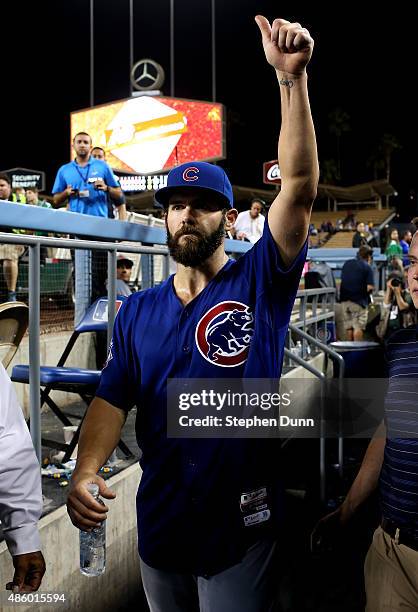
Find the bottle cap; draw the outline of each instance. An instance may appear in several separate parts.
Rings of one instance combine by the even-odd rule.
[[[87,489],[90,494],[94,497],[98,497],[99,493],[99,487],[97,484],[93,483],[89,483],[87,486]]]

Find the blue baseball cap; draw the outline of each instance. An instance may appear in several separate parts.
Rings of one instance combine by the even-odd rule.
[[[205,162],[190,162],[178,166],[174,168],[169,172],[168,177],[167,186],[158,190],[155,194],[156,201],[164,206],[168,205],[168,201],[172,194],[181,190],[189,188],[201,189],[215,194],[222,202],[225,206],[233,208],[233,193],[231,184],[225,172],[221,167]]]

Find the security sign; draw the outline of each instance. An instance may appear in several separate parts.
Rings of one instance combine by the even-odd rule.
[[[272,160],[263,164],[263,182],[266,184],[281,184],[281,176],[279,166],[277,160]]]
[[[1,172],[8,174],[11,180],[12,186],[13,189],[18,188],[26,188],[37,187],[41,191],[45,191],[45,172],[39,170],[35,170],[24,168],[10,168]]]

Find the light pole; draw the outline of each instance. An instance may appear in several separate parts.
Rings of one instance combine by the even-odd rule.
[[[212,46],[211,44],[212,50],[212,101],[215,102],[216,100],[216,13],[215,0],[211,0],[211,12]]]
[[[94,0],[90,0],[90,106],[94,106]]]
[[[133,90],[131,80],[131,74],[132,68],[134,64],[134,40],[133,17],[133,0],[129,0],[129,30],[130,52],[130,64],[129,73],[130,93],[131,97]]]
[[[174,36],[174,0],[170,0],[170,93],[171,97],[175,97],[175,59]]]

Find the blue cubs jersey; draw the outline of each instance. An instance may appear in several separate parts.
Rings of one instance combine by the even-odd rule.
[[[279,439],[181,439],[167,437],[167,378],[278,378],[281,372],[285,337],[306,254],[306,243],[290,268],[285,270],[267,222],[262,237],[239,261],[229,260],[198,296],[184,307],[176,295],[172,276],[160,286],[131,295],[121,308],[116,318],[111,348],[96,396],[125,411],[137,405],[136,431],[143,473],[137,497],[139,555],[151,567],[206,576],[214,574],[240,561],[250,545],[264,536],[277,532],[282,509],[280,480]],[[249,497],[261,495],[267,511],[259,521],[245,523],[242,505]],[[233,333],[233,343],[225,341]]]
[[[72,212],[102,217],[108,217],[108,195],[106,191],[94,189],[94,182],[100,178],[110,187],[118,187],[120,186],[112,171],[106,162],[91,157],[88,164],[82,167],[78,165],[76,160],[62,166],[58,171],[54,184],[52,192],[54,194],[64,191],[68,184],[82,193],[87,191],[89,195],[85,197],[71,196],[69,210]]]

